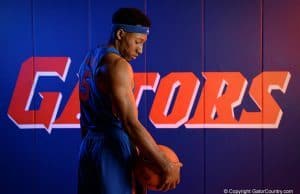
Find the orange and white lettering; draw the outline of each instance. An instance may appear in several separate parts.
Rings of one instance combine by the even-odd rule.
[[[146,90],[151,90],[155,93],[159,82],[160,77],[159,73],[155,73],[151,72],[148,73],[134,73],[134,96],[136,100],[136,106],[138,107],[140,101],[143,93]]]
[[[203,72],[202,74],[205,79],[205,83],[201,91],[199,91],[200,82],[193,72],[172,72],[161,79],[159,72],[144,72],[134,73],[135,88],[134,89],[134,96],[136,100],[136,106],[138,107],[144,91],[149,90],[156,94],[149,115],[149,119],[156,128],[178,128],[184,124],[186,128],[252,128],[256,129],[265,128],[278,128],[283,114],[282,110],[272,95],[272,90],[279,90],[284,94],[288,86],[291,75],[288,71],[269,71],[261,73],[254,78],[249,89],[249,95],[251,99],[257,107],[259,111],[251,111],[244,107],[240,107],[242,111],[239,120],[235,114],[235,108],[241,105],[246,89],[248,83],[244,76],[239,72]],[[42,99],[38,108],[30,109],[34,101],[33,99],[36,92],[36,87],[40,77],[59,77],[64,83],[69,67],[71,61],[69,57],[31,57],[25,61],[22,65],[10,103],[7,114],[10,119],[20,128],[45,128],[49,134],[53,128],[79,128],[80,110],[79,99],[78,82],[75,86],[72,93],[64,107],[60,107],[63,111],[58,117],[57,113],[61,102],[62,95],[60,91],[45,91],[37,93]],[[195,99],[198,91],[202,93],[196,104]],[[190,116],[194,104],[196,105],[194,114]],[[86,96],[80,96],[83,100]]]
[[[58,77],[64,82],[68,71],[69,65],[71,61],[69,57],[31,57],[23,63],[20,71],[9,107],[8,111],[8,115],[11,120],[20,128],[44,128],[50,133],[52,128],[51,124],[54,122],[61,100],[62,96],[60,92],[40,92],[39,94],[42,99],[40,106],[38,110],[30,110],[29,108],[32,102],[33,97],[35,90],[39,77],[45,76],[50,77]]]
[[[155,127],[160,128],[176,128],[180,126],[185,123],[188,119],[199,87],[200,83],[197,77],[193,73],[189,72],[179,72],[177,73],[171,73],[162,79],[158,88],[150,113],[149,118]],[[172,108],[171,107],[172,100],[174,100],[174,104]],[[177,95],[174,95],[176,89],[178,90]]]
[[[73,90],[73,91],[65,107],[60,116],[56,119],[54,125],[53,123],[53,128],[78,128],[80,127],[79,123],[80,115],[79,93],[79,83],[77,83]]]
[[[234,108],[240,105],[244,95],[247,84],[247,81],[244,77],[240,72],[203,72],[203,76],[205,77],[205,84],[202,90],[201,96],[199,101],[194,115],[185,125],[188,128],[230,128],[235,126],[238,122],[235,117]]]
[[[272,90],[279,90],[283,93],[285,93],[291,76],[289,72],[263,72],[255,77],[250,88],[249,94],[251,98],[257,106],[261,111],[259,112],[249,112],[244,109],[242,111],[240,121],[240,126],[244,128],[278,128],[283,112],[277,103],[274,99],[271,94]]]

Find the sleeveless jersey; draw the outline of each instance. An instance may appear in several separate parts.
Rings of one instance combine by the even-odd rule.
[[[97,87],[95,81],[98,74],[102,67],[100,63],[103,57],[104,56],[109,53],[114,53],[120,56],[120,53],[115,48],[111,48],[107,47],[101,48],[97,47],[97,48],[89,52],[81,65],[79,72],[79,86],[80,106],[81,114],[80,119],[80,123],[81,127],[90,130],[96,131],[100,131],[105,130],[111,128],[121,128],[122,126],[120,120],[113,114],[112,109],[112,103],[109,96],[100,91]]]

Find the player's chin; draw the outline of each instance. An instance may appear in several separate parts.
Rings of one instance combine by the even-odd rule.
[[[133,56],[128,56],[124,58],[129,62],[137,58]]]
[[[132,61],[136,59],[136,57],[129,57],[131,58],[127,59],[128,62]]]
[[[134,60],[138,57],[136,56],[132,56],[130,57],[132,61],[133,60]]]

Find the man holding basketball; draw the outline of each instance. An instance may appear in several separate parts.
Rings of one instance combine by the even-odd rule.
[[[142,53],[144,44],[147,40],[149,29],[151,23],[147,16],[137,9],[131,8],[121,8],[112,16],[112,33],[108,44],[104,47],[95,49],[88,54],[80,68],[79,75],[79,81],[80,85],[79,89],[81,114],[80,122],[83,136],[84,137],[80,148],[80,155],[78,173],[78,193],[81,194],[130,194],[135,192],[134,181],[132,176],[136,154],[136,146],[139,151],[139,155],[146,156],[151,163],[153,167],[161,176],[160,183],[158,189],[162,191],[174,189],[180,180],[180,170],[181,164],[171,162],[159,149],[155,141],[149,133],[138,120],[138,113],[133,94],[134,83],[133,78],[133,71],[129,62]],[[136,192],[144,193],[141,190],[137,189]]]

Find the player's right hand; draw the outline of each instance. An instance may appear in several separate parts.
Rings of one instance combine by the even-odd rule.
[[[160,181],[161,179],[161,181],[158,187],[158,190],[163,191],[167,191],[171,189],[175,189],[178,183],[179,185],[180,181],[180,168],[182,167],[182,163],[178,162],[176,163],[172,162],[168,162],[170,163],[165,167],[163,172],[162,173]]]

